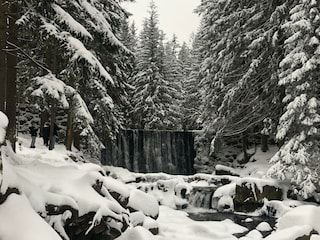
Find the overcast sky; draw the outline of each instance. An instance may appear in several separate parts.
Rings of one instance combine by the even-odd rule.
[[[154,0],[154,1],[158,8],[159,20],[159,28],[165,32],[167,38],[171,39],[174,33],[176,34],[180,43],[184,41],[188,43],[189,42],[191,33],[195,33],[198,28],[200,19],[197,14],[193,13],[193,10],[200,4],[201,0]],[[150,4],[151,0],[137,0],[133,3],[127,2],[122,5],[134,15],[131,19],[133,19],[139,31],[140,31],[142,24],[143,20],[148,16],[148,8]]]

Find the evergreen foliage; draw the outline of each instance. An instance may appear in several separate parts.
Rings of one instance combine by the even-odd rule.
[[[319,3],[316,1],[296,1],[290,8],[288,21],[281,26],[286,37],[283,45],[285,50],[284,57],[280,63],[279,67],[279,85],[285,87],[285,95],[283,102],[285,105],[285,110],[280,119],[276,136],[279,141],[285,141],[278,152],[270,161],[275,165],[270,169],[269,174],[282,180],[289,179],[296,187],[296,193],[307,199],[313,193],[318,185],[318,175],[316,169],[319,160],[320,152],[319,132],[320,120],[319,81],[320,59],[319,34],[320,26]]]
[[[126,104],[127,74],[124,70],[127,66],[131,53],[118,38],[122,22],[127,18],[127,13],[121,8],[119,0],[105,1],[60,1],[22,1],[22,15],[17,22],[21,30],[21,51],[30,58],[24,56],[19,65],[20,69],[19,88],[22,92],[35,81],[28,80],[43,77],[54,74],[56,78],[76,91],[75,98],[68,99],[69,107],[75,111],[68,111],[73,117],[73,123],[76,131],[81,131],[83,136],[86,132],[79,122],[90,123],[92,119],[83,122],[83,116],[92,116],[94,120],[94,141],[97,141],[97,136],[102,142],[107,137],[113,138],[124,121],[121,107]],[[88,108],[91,114],[80,114],[75,110],[80,106],[88,106],[80,110],[85,113]],[[30,87],[35,91],[37,86],[41,89],[45,86],[34,85]],[[61,103],[60,95],[55,95],[57,101]],[[54,105],[49,103],[46,107]],[[25,66],[30,66],[27,71]],[[92,142],[88,136],[87,140]],[[74,100],[84,99],[79,101]]]
[[[201,56],[200,47],[202,46],[200,40],[198,33],[194,38],[192,43],[192,47],[190,50],[184,42],[179,53],[179,59],[182,65],[182,70],[184,77],[183,85],[184,95],[185,96],[182,103],[183,108],[183,112],[182,123],[184,129],[201,129],[201,119],[200,114],[202,107],[202,98],[203,100],[202,92],[203,88],[200,84],[200,77],[199,72],[200,68]]]
[[[318,187],[316,169],[320,154],[319,149],[319,86],[317,74],[319,70],[319,5],[317,1],[216,1],[204,0],[197,10],[202,14],[203,20],[200,33],[202,43],[201,50],[203,58],[200,65],[200,71],[201,85],[204,90],[204,108],[202,116],[204,127],[208,133],[213,132],[212,151],[215,151],[217,140],[227,136],[246,135],[247,131],[261,132],[264,120],[269,122],[278,123],[276,138],[282,146],[270,162],[274,164],[269,172],[269,176],[274,176],[281,180],[290,180],[293,184],[296,193],[307,199]]]
[[[149,17],[145,21],[140,36],[136,54],[136,67],[135,74],[132,78],[131,82],[135,88],[132,97],[133,110],[131,114],[134,128],[145,129],[178,129],[178,125],[179,112],[177,112],[179,95],[181,91],[181,77],[177,79],[172,79],[179,75],[178,69],[177,58],[175,54],[176,46],[167,45],[166,50],[163,43],[164,37],[158,26],[158,15],[155,3],[151,1],[149,13]],[[168,65],[173,64],[173,66]]]

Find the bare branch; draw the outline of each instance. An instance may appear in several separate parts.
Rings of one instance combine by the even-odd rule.
[[[8,41],[7,40],[7,44],[19,51],[25,56],[39,67],[44,70],[48,73],[52,73],[52,71],[46,67],[45,66],[34,59],[29,55],[22,49],[18,46],[17,45],[12,43]],[[8,51],[12,51],[10,50],[8,49]]]

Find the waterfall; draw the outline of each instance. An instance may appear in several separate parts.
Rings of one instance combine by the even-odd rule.
[[[102,154],[101,163],[105,165],[109,165],[123,167],[135,172],[147,173],[156,172],[163,172],[171,174],[193,174],[194,170],[193,166],[195,157],[194,144],[194,137],[192,132],[164,131],[136,130],[121,130],[115,142],[106,142],[106,148]]]
[[[217,188],[216,186],[194,186],[190,194],[189,201],[189,205],[199,208],[211,209],[212,207],[212,197],[214,193]]]

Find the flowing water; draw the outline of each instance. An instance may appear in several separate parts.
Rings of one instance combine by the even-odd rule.
[[[121,130],[115,143],[109,142],[105,143],[106,149],[102,154],[101,163],[105,165],[109,165],[127,168],[129,170],[135,172],[147,173],[158,172],[163,172],[171,174],[194,174],[195,172],[193,167],[195,155],[194,144],[194,139],[193,132],[181,131],[162,131],[140,130]]]
[[[244,214],[241,214],[229,212],[218,212],[212,211],[204,212],[202,208],[202,211],[197,212],[193,211],[192,212],[188,212],[190,218],[196,221],[222,221],[228,219],[232,220],[235,223],[247,228],[249,230],[243,233],[235,234],[235,236],[239,238],[246,235],[246,234],[252,230],[256,229],[257,226],[262,222],[266,222],[270,225],[272,229],[274,229],[276,223],[276,219],[272,217],[266,216],[252,216]],[[263,236],[264,237],[268,236],[273,230],[270,231],[263,231],[261,232]]]
[[[212,201],[212,197],[214,193],[217,188],[216,186],[197,186],[192,188],[189,198],[189,205],[192,209],[192,211],[187,211],[191,219],[198,221],[221,221],[229,219],[238,224],[248,229],[249,230],[243,233],[235,234],[235,236],[239,238],[246,235],[250,231],[255,229],[259,224],[263,222],[267,222],[273,230],[267,231],[260,231],[263,236],[264,237],[270,234],[274,229],[276,223],[276,219],[272,217],[268,216],[252,216],[247,214],[243,214],[231,212],[218,212],[214,207]],[[199,208],[199,211],[195,210]]]

